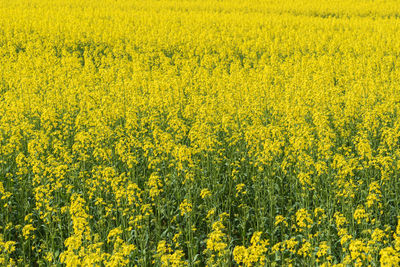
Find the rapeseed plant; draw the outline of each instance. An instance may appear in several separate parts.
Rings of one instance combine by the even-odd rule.
[[[0,3],[0,266],[42,266],[319,266],[398,266],[400,261],[399,187],[400,153],[400,102],[399,23],[400,5],[398,1],[327,0],[269,1],[248,0],[196,1],[164,0],[157,1],[101,0],[14,0]]]

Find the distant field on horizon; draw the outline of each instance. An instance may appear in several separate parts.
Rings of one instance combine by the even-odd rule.
[[[400,1],[327,1],[315,0],[289,1],[223,0],[219,1],[45,0],[0,0],[0,266],[341,266],[400,266],[400,57]]]

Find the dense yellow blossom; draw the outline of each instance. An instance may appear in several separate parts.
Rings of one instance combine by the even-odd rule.
[[[186,200],[188,199],[184,199],[184,200],[179,206],[179,210],[180,208],[181,214],[182,216],[186,214],[191,212],[192,210],[192,205],[191,203]]]
[[[397,266],[400,262],[399,184],[400,166],[400,2],[395,0],[218,0],[2,0],[0,4],[0,266],[288,266]]]
[[[252,237],[250,243],[252,244],[247,248],[243,246],[236,246],[233,251],[233,256],[235,261],[240,265],[249,266],[253,266],[264,265],[266,260],[266,254],[268,250],[269,241],[260,239],[262,232],[255,232]]]
[[[31,235],[32,232],[36,230],[36,228],[31,225],[33,224],[27,224],[27,226],[26,224],[22,230],[23,236],[26,238],[24,239],[28,239]]]
[[[296,212],[296,222],[301,231],[307,228],[311,228],[313,221],[311,218],[311,217],[307,210],[303,209],[301,209]]]
[[[184,257],[184,253],[180,250],[173,251],[166,242],[167,241],[160,241],[158,244],[157,248],[157,252],[155,256],[160,262],[161,266],[168,266],[175,267],[184,266],[186,265],[182,258]]]
[[[207,198],[209,196],[211,196],[211,194],[210,190],[209,190],[206,188],[205,188],[201,190],[200,195],[202,199]]]

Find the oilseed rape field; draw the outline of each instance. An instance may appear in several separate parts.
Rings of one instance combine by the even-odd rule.
[[[392,0],[219,0],[0,0],[0,266],[330,266],[400,266],[400,2]]]

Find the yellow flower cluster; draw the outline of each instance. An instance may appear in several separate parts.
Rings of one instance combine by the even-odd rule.
[[[157,253],[155,254],[155,258],[158,259],[161,266],[167,266],[174,267],[185,266],[186,264],[184,260],[183,261],[184,254],[182,250],[179,250],[173,251],[166,242],[167,241],[160,241],[158,244],[157,249]]]
[[[15,261],[10,257],[11,253],[12,253],[15,251],[16,247],[16,242],[14,241],[5,241],[3,236],[4,235],[0,234],[0,264],[4,266],[11,266],[15,265]]]
[[[260,239],[262,232],[255,232],[252,237],[250,243],[252,244],[247,248],[243,246],[236,246],[233,251],[233,255],[234,259],[239,265],[248,266],[252,266],[265,265],[266,257],[266,253],[268,250],[269,241]]]
[[[222,221],[224,217],[220,215],[220,219],[212,224],[212,231],[208,235],[206,242],[206,248],[203,252],[208,256],[207,265],[210,266],[220,265],[226,262],[226,258],[229,257],[229,251],[227,250],[228,246],[228,236],[224,232],[226,229]]]
[[[73,231],[74,235],[69,237],[65,241],[66,251],[62,252],[59,260],[67,266],[99,266],[103,264],[106,266],[121,266],[129,264],[129,255],[137,248],[132,244],[126,244],[124,240],[121,238],[122,230],[117,228],[110,231],[107,237],[107,243],[114,244],[112,254],[102,251],[103,242],[99,242],[99,238],[97,234],[92,235],[89,223],[89,216],[85,207],[85,200],[78,194],[72,195],[71,206],[69,209],[73,224]]]

